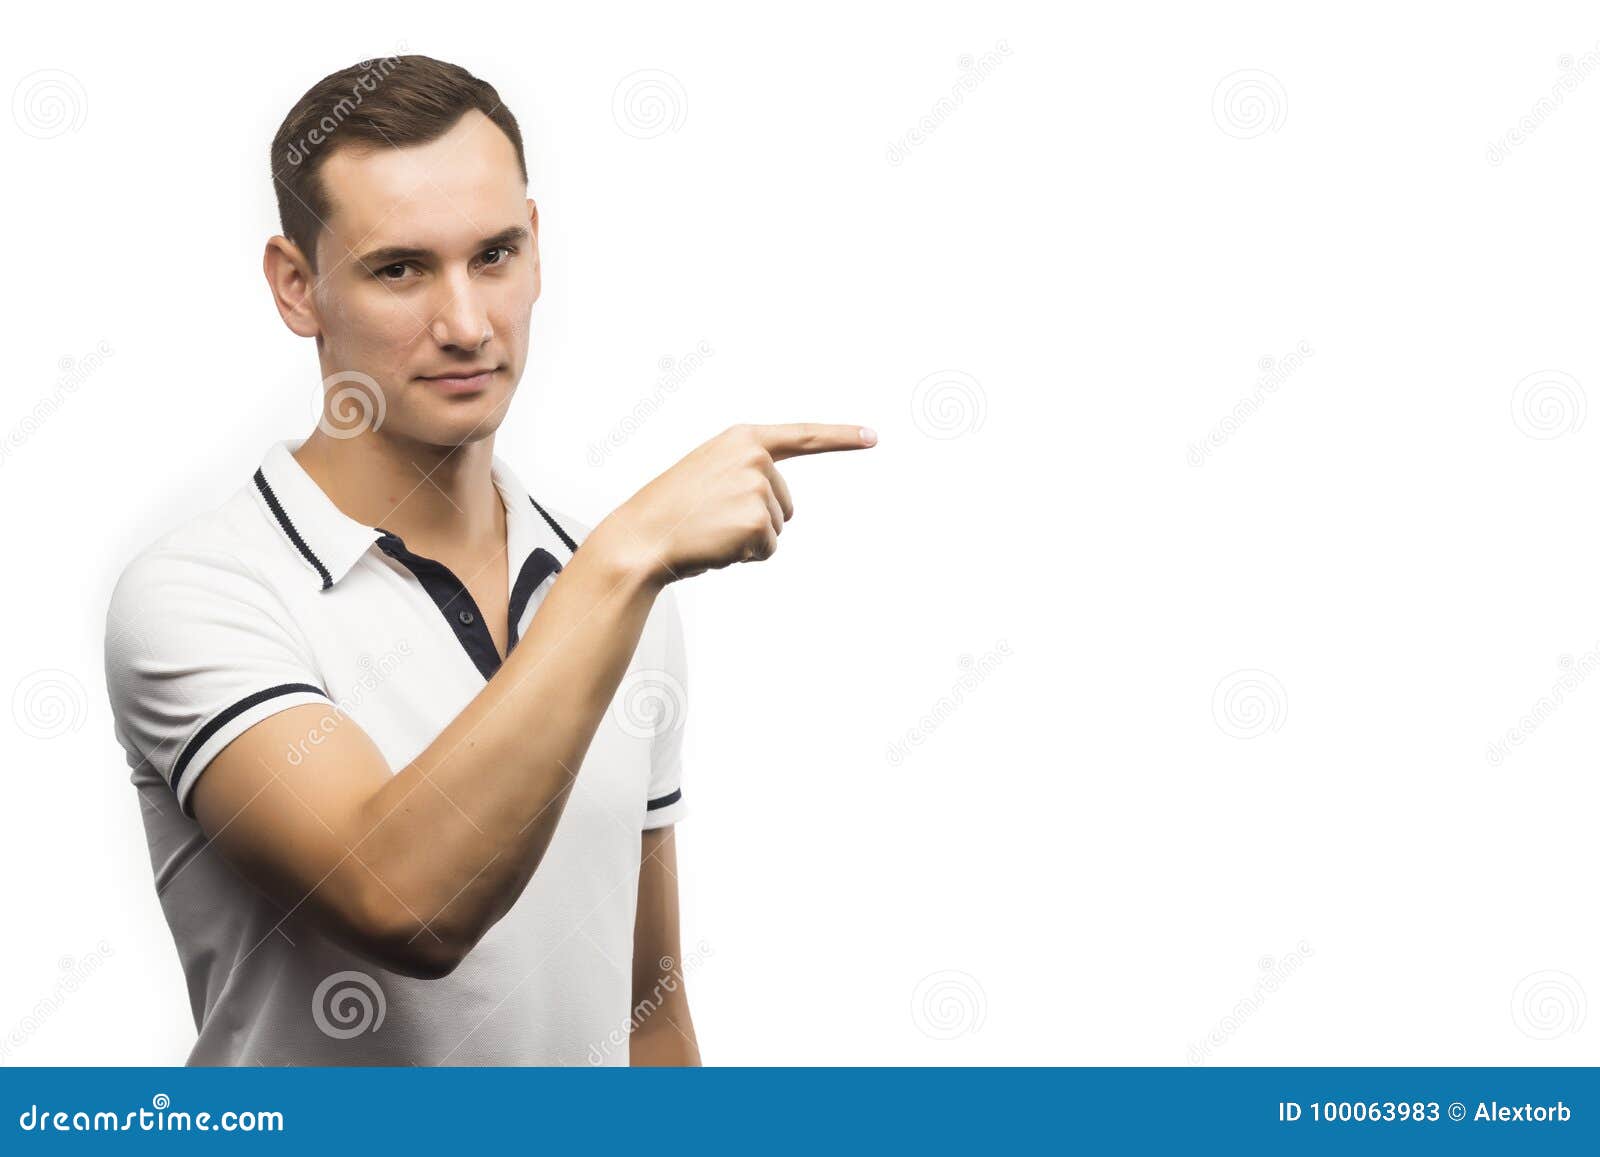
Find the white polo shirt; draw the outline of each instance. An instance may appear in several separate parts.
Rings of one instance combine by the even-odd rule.
[[[337,945],[257,892],[208,843],[190,810],[193,787],[217,753],[252,725],[288,707],[317,703],[329,711],[283,758],[303,760],[343,715],[369,734],[395,771],[417,756],[486,684],[501,664],[472,597],[446,566],[410,553],[399,538],[345,516],[291,455],[297,440],[272,445],[255,474],[227,502],[154,541],[125,568],[110,599],[105,650],[107,683],[115,722],[140,797],[157,890],[186,975],[199,1037],[187,1063],[268,1065],[419,1064],[485,1065],[626,1064],[631,972],[641,832],[684,817],[680,759],[686,680],[681,622],[670,586],[656,601],[624,680],[592,741],[549,849],[522,896],[448,977],[426,981],[389,972]],[[506,509],[510,642],[514,647],[589,528],[538,504],[497,456],[492,477]]]

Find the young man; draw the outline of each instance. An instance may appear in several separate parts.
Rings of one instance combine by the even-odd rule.
[[[279,129],[271,157],[284,233],[266,243],[264,273],[286,326],[315,342],[326,393],[323,420],[306,439],[275,443],[227,503],[154,541],[122,573],[109,608],[105,662],[114,716],[141,797],[158,892],[186,973],[199,1036],[190,1064],[698,1064],[699,1056],[681,973],[673,825],[684,814],[679,757],[685,676],[681,625],[669,584],[713,568],[770,557],[793,505],[775,462],[794,455],[871,446],[871,431],[832,425],[736,426],[706,442],[591,529],[533,499],[492,448],[526,361],[532,307],[540,293],[538,225],[517,124],[491,87],[455,65],[409,55],[332,74],[305,93]]]

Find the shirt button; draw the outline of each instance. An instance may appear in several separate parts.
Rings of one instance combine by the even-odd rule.
[[[458,613],[458,620],[465,625],[470,625],[475,621],[475,617],[471,611],[463,609]]]

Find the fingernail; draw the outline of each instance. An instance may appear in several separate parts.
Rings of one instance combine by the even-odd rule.
[[[862,427],[859,432],[860,437],[863,442],[869,445],[874,444],[877,439],[877,434],[872,428]]]

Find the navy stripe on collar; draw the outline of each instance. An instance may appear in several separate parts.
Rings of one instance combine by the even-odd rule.
[[[558,560],[543,547],[538,547],[530,554],[517,577],[510,596],[508,618],[508,655],[518,642],[520,622],[533,592],[552,574],[559,572],[562,568]]]
[[[254,481],[281,527],[294,546],[321,577],[323,591],[332,586],[332,576],[326,566],[317,558],[293,524],[267,481],[262,469],[258,468],[254,475]]]
[[[538,512],[561,540],[570,552],[575,553],[578,547],[572,538],[566,532],[537,501],[533,499],[530,494],[529,499]]]

